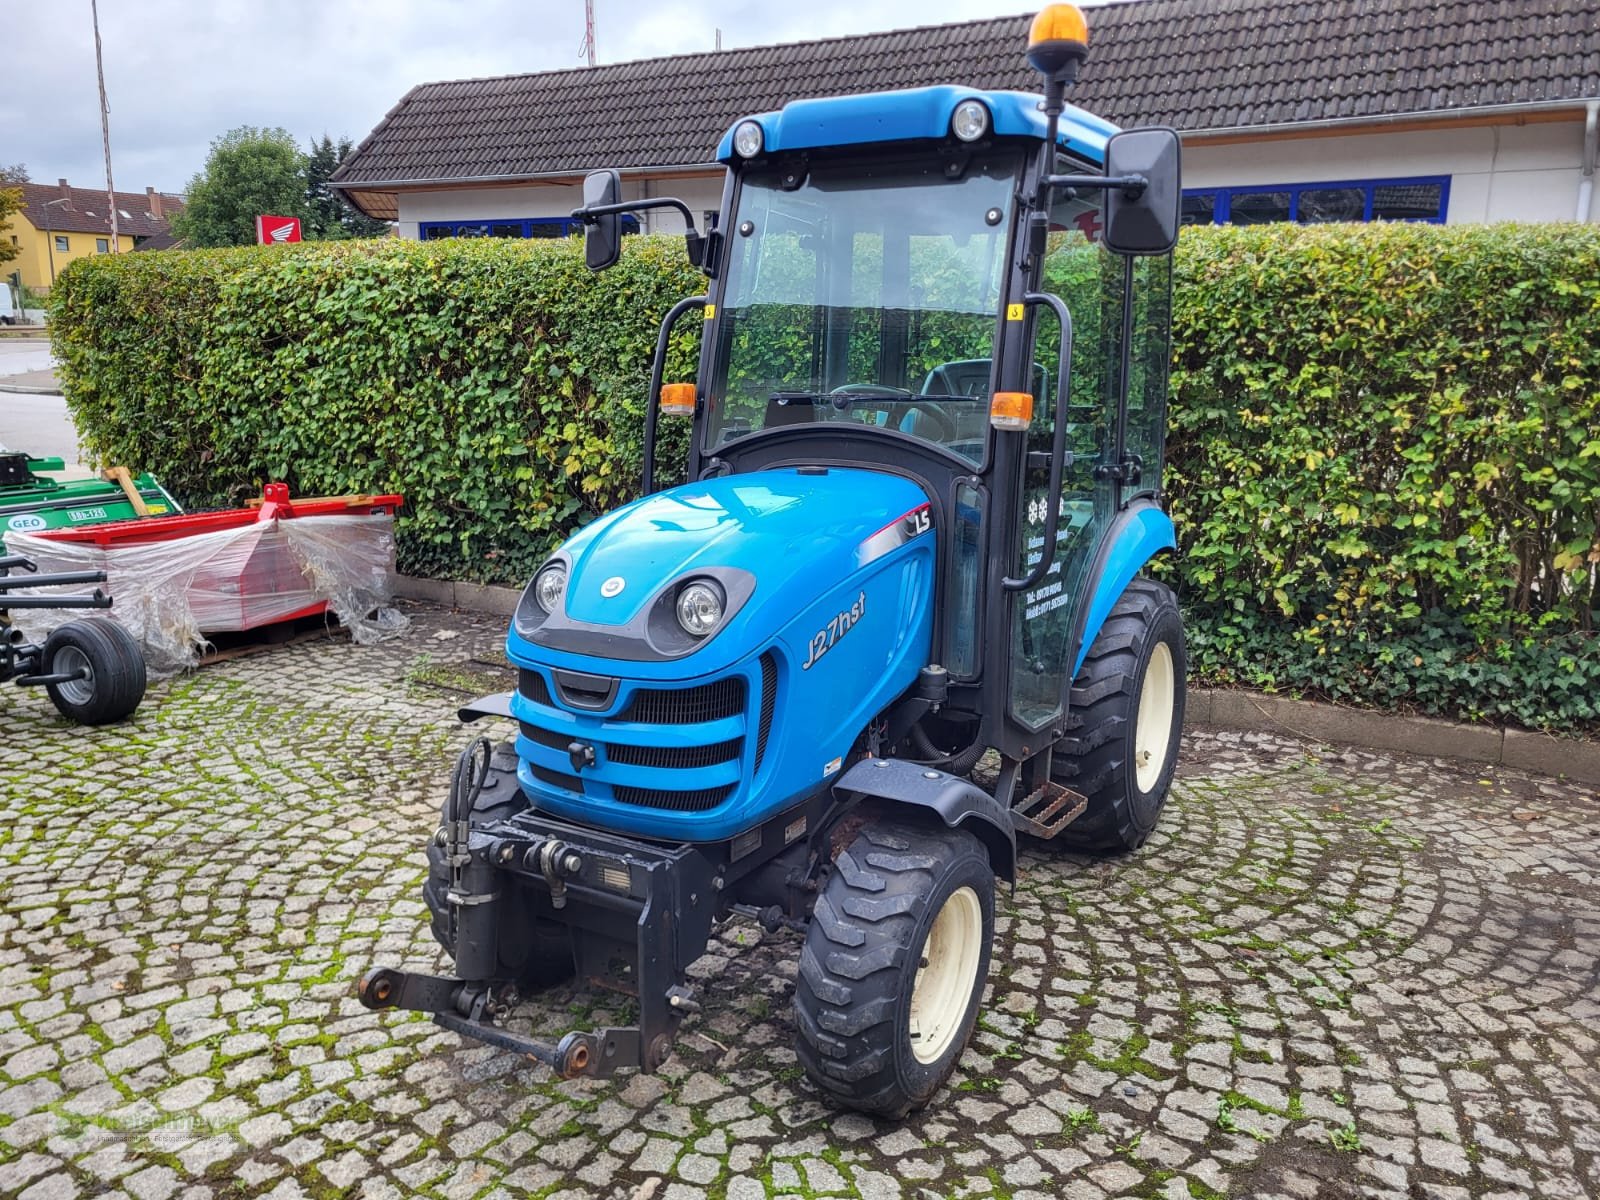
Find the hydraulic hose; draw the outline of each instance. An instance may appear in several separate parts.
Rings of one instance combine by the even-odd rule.
[[[965,775],[972,770],[982,756],[986,747],[977,739],[963,750],[953,754],[937,749],[919,723],[911,728],[909,736],[913,748],[918,755],[934,763],[944,762],[944,769],[954,775]]]

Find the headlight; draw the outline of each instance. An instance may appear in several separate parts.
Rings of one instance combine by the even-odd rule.
[[[763,130],[757,122],[747,120],[739,124],[734,130],[733,145],[737,154],[744,158],[750,158],[760,153],[764,143]]]
[[[567,580],[567,572],[563,565],[553,564],[543,569],[536,578],[533,591],[535,602],[548,614],[554,614],[561,604]]]
[[[702,581],[689,584],[679,594],[676,607],[679,622],[684,631],[695,637],[704,637],[715,629],[723,616],[723,599],[721,590],[711,583]]]
[[[959,103],[954,110],[951,125],[952,131],[958,139],[967,142],[972,142],[984,136],[989,129],[989,114],[985,104],[972,98]]]

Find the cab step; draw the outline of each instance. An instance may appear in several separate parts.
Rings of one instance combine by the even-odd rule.
[[[1086,810],[1087,797],[1053,781],[1048,781],[1013,805],[1010,813],[1014,829],[1044,840],[1052,839]]]

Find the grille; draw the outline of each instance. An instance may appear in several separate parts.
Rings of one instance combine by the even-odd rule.
[[[717,807],[731,794],[734,784],[719,787],[690,791],[676,791],[661,789],[618,786],[613,788],[614,798],[621,803],[684,812],[704,811]]]
[[[636,691],[631,702],[619,719],[644,724],[693,724],[721,719],[739,714],[743,709],[745,701],[745,687],[742,677],[731,677],[693,688],[673,690],[643,689]]]
[[[743,739],[733,739],[713,745],[685,747],[660,747],[629,745],[612,743],[607,745],[607,760],[618,764],[676,769],[700,768],[722,763],[738,757]]]
[[[777,672],[775,658],[770,652],[763,655],[760,661],[762,673],[762,693],[755,763],[757,770],[761,766],[774,717],[777,687]]]
[[[566,753],[572,739],[568,736],[555,731],[544,729],[522,721],[520,725],[521,732],[531,740],[546,747]]]
[[[529,764],[533,775],[539,781],[548,785],[581,795],[585,793],[582,780],[575,776],[550,770],[535,764]]]
[[[539,672],[524,668],[520,670],[518,684],[520,693],[528,700],[549,707],[554,707],[545,679]]]

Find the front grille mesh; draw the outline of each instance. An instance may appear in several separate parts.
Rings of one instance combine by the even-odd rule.
[[[774,655],[770,651],[762,656],[760,663],[762,674],[762,692],[756,753],[756,766],[759,770],[763,760],[774,717],[777,687],[777,669]]]
[[[672,769],[687,769],[711,766],[737,758],[742,748],[742,738],[711,745],[684,747],[664,747],[642,746],[612,743],[606,748],[609,761],[626,765]]]
[[[692,791],[674,791],[663,789],[618,786],[613,789],[614,799],[626,804],[685,812],[697,812],[710,810],[718,806],[731,794],[734,785],[723,786]]]
[[[534,780],[579,795],[604,796],[607,789],[618,803],[673,812],[706,812],[726,803],[740,785],[734,783],[702,788],[685,787],[682,773],[741,760],[746,744],[744,736],[685,746],[652,746],[610,741],[606,729],[620,722],[638,726],[696,726],[744,715],[752,692],[743,676],[733,676],[693,687],[676,689],[658,687],[636,689],[623,712],[584,727],[593,730],[592,743],[601,754],[597,765],[572,774],[529,762]],[[746,716],[746,735],[754,731],[757,767],[765,754],[774,721],[777,689],[777,662],[770,652],[760,659],[760,707]],[[534,720],[520,722],[522,735],[539,746],[565,754],[574,740],[591,741],[591,734],[578,737],[539,725],[537,713],[530,713]],[[559,707],[543,674],[525,668],[519,672],[519,691],[532,705],[554,709]],[[650,787],[613,783],[607,769],[610,765],[651,769]]]
[[[580,795],[584,794],[584,788],[582,780],[575,776],[550,770],[535,764],[530,764],[531,770],[534,777],[545,784],[569,791]]]
[[[737,715],[743,710],[745,701],[745,683],[741,677],[731,677],[685,690],[641,689],[635,692],[632,701],[619,719],[642,724],[693,724],[707,722]]]
[[[524,668],[519,671],[519,691],[528,700],[551,708],[553,704],[545,679],[539,672]]]

